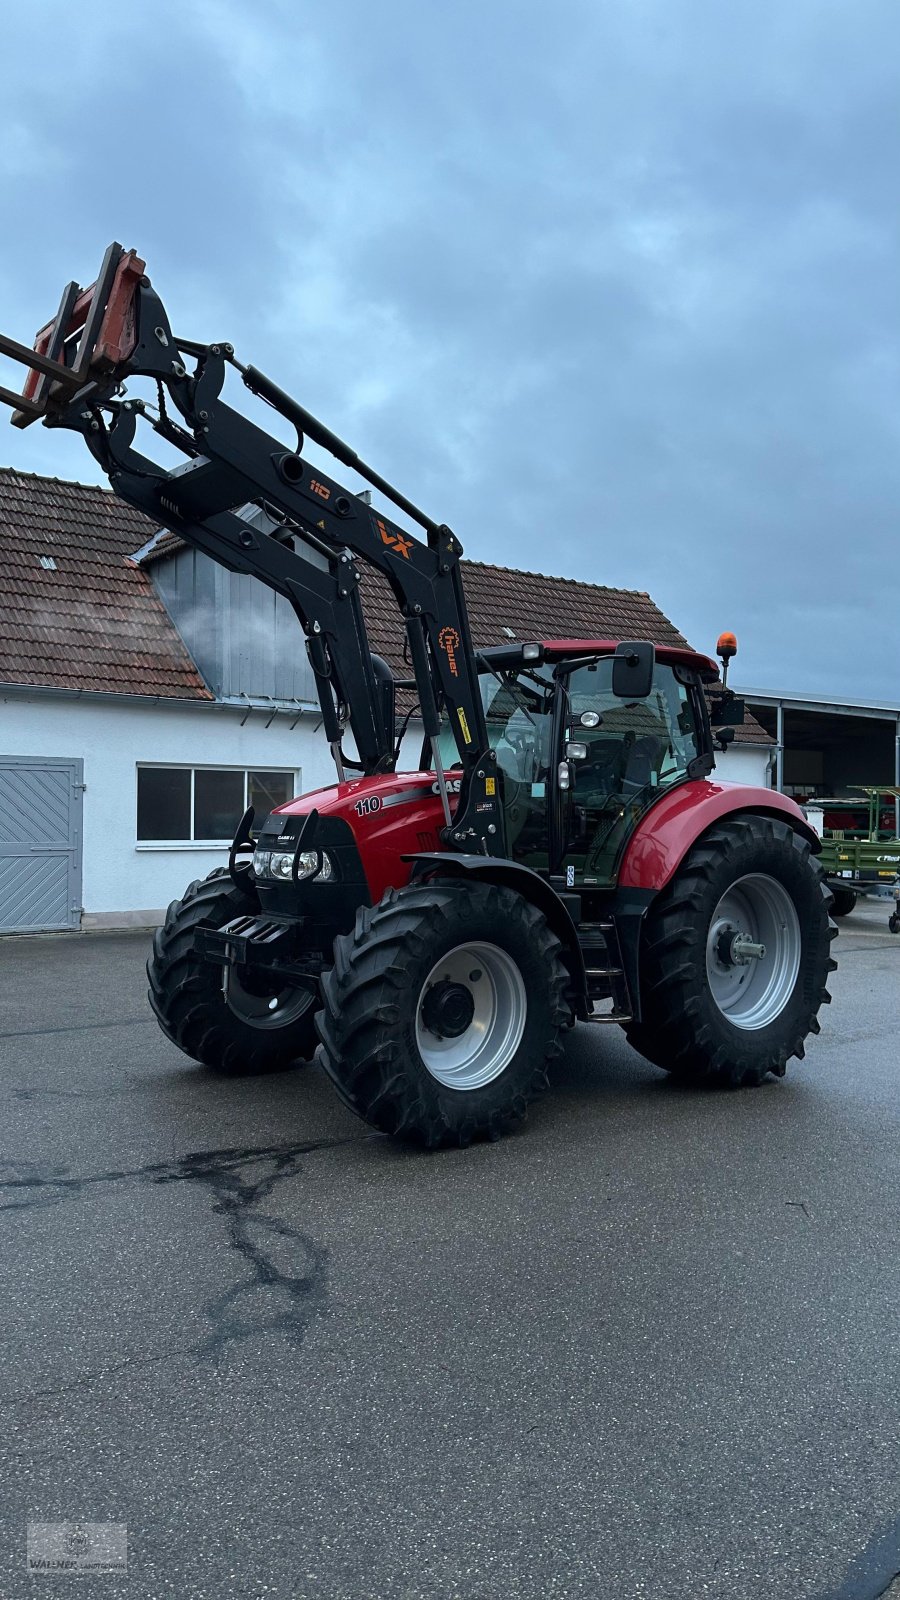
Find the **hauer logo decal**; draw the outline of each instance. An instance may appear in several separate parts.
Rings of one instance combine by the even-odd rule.
[[[450,671],[453,676],[458,676],[458,668],[456,658],[456,652],[461,642],[459,632],[451,626],[444,626],[438,636],[439,644],[446,654]]]
[[[378,518],[376,522],[382,541],[385,545],[391,548],[393,553],[409,560],[414,540],[401,534],[397,531],[390,531],[382,520]]]

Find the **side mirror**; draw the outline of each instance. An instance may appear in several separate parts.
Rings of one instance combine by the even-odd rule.
[[[741,726],[744,720],[745,710],[745,701],[727,690],[722,696],[712,696],[710,703],[710,718],[712,726],[716,728],[728,726],[733,727]]]
[[[616,696],[628,701],[646,698],[651,693],[655,663],[655,647],[651,642],[622,642],[617,647],[613,661],[611,692]]]

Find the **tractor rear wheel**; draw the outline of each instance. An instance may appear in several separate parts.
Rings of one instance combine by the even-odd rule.
[[[491,884],[438,882],[389,891],[376,908],[360,908],[353,933],[336,938],[334,967],[322,982],[323,1008],[317,1020],[322,1043],[317,1057],[348,1107],[378,1130],[433,1148],[496,1137],[525,1118],[529,1102],[547,1086],[548,1065],[561,1052],[560,1034],[569,1017],[568,980],[560,945],[541,912],[514,891]]]
[[[191,883],[181,900],[170,903],[163,927],[156,931],[147,968],[150,1004],[165,1035],[190,1057],[225,1074],[246,1074],[280,1070],[298,1060],[311,1058],[317,1044],[313,1021],[318,999],[305,989],[242,976],[240,970],[198,959],[194,949],[194,935],[199,927],[218,928],[237,916],[260,910],[255,893],[237,888],[226,869],[216,869],[208,878]]]
[[[803,1057],[806,1036],[820,1031],[816,1013],[829,999],[827,977],[836,966],[829,947],[837,932],[828,915],[830,896],[807,842],[782,821],[748,814],[718,823],[694,845],[671,883],[652,905],[644,935],[640,975],[643,1021],[625,1026],[630,1044],[650,1061],[681,1080],[738,1087],[760,1084],[769,1073],[782,1077],[789,1057]]]

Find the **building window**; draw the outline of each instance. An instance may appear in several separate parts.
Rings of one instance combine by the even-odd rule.
[[[242,815],[248,805],[252,805],[258,822],[274,808],[290,800],[296,791],[296,771],[147,765],[137,767],[137,843],[191,842],[230,843]]]

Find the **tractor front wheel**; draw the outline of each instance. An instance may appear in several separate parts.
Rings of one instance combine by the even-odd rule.
[[[560,1051],[560,1034],[569,1017],[568,980],[560,944],[540,911],[512,890],[491,884],[438,882],[388,892],[376,908],[360,908],[353,933],[336,938],[334,967],[322,982],[323,1009],[317,1020],[322,1042],[318,1058],[345,1103],[373,1127],[431,1148],[466,1144],[478,1137],[495,1137],[524,1119],[529,1102],[547,1086],[548,1065]]]
[[[246,1074],[280,1070],[299,1060],[310,1059],[317,1045],[313,1019],[318,1000],[308,989],[269,981],[197,958],[193,938],[200,927],[220,928],[235,917],[260,909],[254,892],[238,889],[226,869],[216,869],[206,880],[192,882],[182,899],[169,905],[164,925],[156,931],[147,968],[150,1004],[165,1035],[188,1056],[225,1074]]]
[[[715,824],[691,849],[676,876],[651,907],[644,936],[640,972],[642,1021],[625,1027],[630,1044],[650,1061],[682,1080],[739,1087],[760,1084],[769,1073],[782,1077],[789,1057],[803,1057],[806,1036],[820,1031],[816,1013],[830,998],[825,983],[836,964],[829,952],[836,931],[828,915],[830,896],[807,842],[782,821],[748,814]]]

